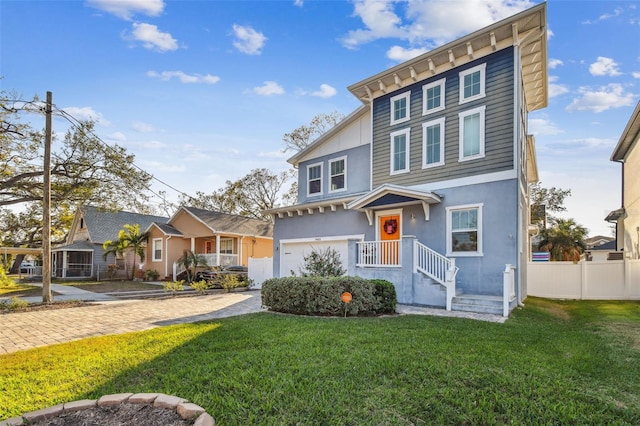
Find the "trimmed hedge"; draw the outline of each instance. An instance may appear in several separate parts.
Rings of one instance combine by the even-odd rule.
[[[341,316],[345,315],[354,316],[362,316],[395,313],[396,299],[395,287],[387,281],[379,280],[372,281],[357,277],[285,277],[266,280],[262,285],[262,304],[274,311],[300,315]],[[350,303],[346,304],[340,299],[343,292],[351,292],[352,298]]]

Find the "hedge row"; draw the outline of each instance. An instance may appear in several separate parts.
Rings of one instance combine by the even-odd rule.
[[[273,311],[303,315],[340,316],[346,315],[357,316],[388,314],[395,313],[397,300],[395,289],[392,283],[384,280],[368,280],[357,277],[286,277],[269,279],[262,284],[262,304]],[[352,294],[352,301],[346,305],[341,299],[341,295],[346,291]]]

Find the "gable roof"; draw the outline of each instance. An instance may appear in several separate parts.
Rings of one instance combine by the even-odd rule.
[[[158,228],[163,234],[173,236],[183,236],[184,234],[173,226],[167,223],[162,223],[154,222],[145,230],[148,231],[154,226]]]
[[[615,148],[611,157],[611,161],[616,161],[623,162],[628,153],[634,145],[640,138],[640,103],[639,101],[631,117],[624,130],[618,143]]]
[[[138,224],[141,230],[145,230],[154,222],[165,223],[169,220],[166,217],[147,215],[136,213],[120,211],[116,212],[106,211],[93,206],[84,206],[79,209],[79,213],[84,221],[85,226],[89,234],[90,241],[97,244],[101,244],[109,240],[116,240],[118,237],[118,232],[123,228],[125,224]],[[78,213],[75,219],[78,220]]]
[[[182,206],[169,221],[170,224],[180,211],[184,211],[192,216],[208,227],[215,233],[222,233],[258,237],[273,238],[273,223],[258,219],[206,210],[192,207]]]
[[[522,50],[520,64],[528,112],[546,107],[548,101],[546,4],[545,2],[444,45],[352,85],[348,87],[352,94],[365,103],[418,81],[425,80],[443,72],[506,48],[516,45]]]

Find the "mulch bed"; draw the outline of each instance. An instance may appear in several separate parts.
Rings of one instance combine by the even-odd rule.
[[[34,426],[189,426],[194,424],[194,420],[185,420],[174,410],[155,407],[149,404],[136,404],[124,403],[116,406],[99,406],[92,408],[69,413],[63,413],[56,417],[36,421],[28,424]]]

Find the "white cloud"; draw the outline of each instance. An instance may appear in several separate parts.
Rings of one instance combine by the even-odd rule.
[[[598,57],[596,62],[592,63],[589,67],[589,72],[594,76],[618,76],[622,74],[618,69],[619,64],[614,61],[613,59],[605,57]]]
[[[190,84],[198,83],[209,84],[216,84],[220,79],[219,77],[208,74],[204,75],[198,74],[193,74],[189,75],[181,71],[166,71],[160,72],[152,71],[148,71],[147,76],[158,79],[164,81],[168,81],[173,78],[177,78],[181,83]]]
[[[148,49],[163,52],[177,50],[178,46],[177,40],[172,37],[170,33],[162,32],[155,25],[144,23],[133,23],[131,35],[134,40],[142,42],[143,46]]]
[[[294,5],[298,7],[303,7],[304,3],[304,1],[302,0],[294,0]]]
[[[253,92],[259,95],[265,96],[280,95],[285,93],[284,88],[274,81],[265,81],[263,85],[253,89]]]
[[[127,140],[126,135],[121,132],[117,132],[110,134],[108,137],[108,139],[119,142],[123,142]]]
[[[151,140],[153,141],[147,141],[140,143],[140,146],[146,149],[161,149],[167,147],[167,144],[162,142]]]
[[[550,59],[548,63],[548,64],[549,69],[554,69],[560,66],[564,65],[563,61],[559,59]]]
[[[130,20],[134,14],[139,13],[149,16],[159,16],[162,12],[164,8],[164,4],[163,0],[87,0],[88,5],[95,8],[109,13],[126,20]]]
[[[637,79],[640,79],[640,71],[638,72],[632,72],[632,76]]]
[[[130,127],[134,130],[141,133],[147,133],[152,132],[156,130],[154,126],[150,124],[142,122],[133,122]]]
[[[548,93],[549,99],[569,92],[569,88],[565,85],[554,83],[558,80],[558,76],[549,76]]]
[[[532,134],[537,136],[540,135],[555,135],[564,133],[564,131],[558,128],[555,123],[550,120],[546,118],[530,118],[528,121],[529,126],[528,131]]]
[[[90,107],[68,107],[63,109],[64,111],[76,119],[83,121],[88,120],[93,121],[98,124],[105,126],[110,126],[111,124],[108,120],[104,119],[103,115],[97,112]]]
[[[393,46],[387,51],[386,56],[390,59],[399,62],[403,62],[414,58],[428,51],[428,49],[424,48],[420,48],[406,49],[402,47],[398,46]]]
[[[441,1],[423,0],[416,0],[408,2],[397,2],[392,0],[378,1],[356,0],[354,4],[354,15],[362,20],[364,28],[350,31],[340,40],[345,47],[353,49],[362,44],[382,38],[397,38],[406,40],[417,46],[435,46],[451,40],[460,35],[469,33],[535,5],[531,0],[484,0],[447,2],[446,8]],[[400,17],[395,7],[405,15]]]
[[[601,21],[607,20],[621,15],[623,12],[623,8],[619,7],[618,7],[611,13],[606,13],[601,15],[595,20],[589,20],[583,21],[583,24],[595,24]]]
[[[233,31],[235,38],[233,44],[240,52],[252,55],[260,55],[267,39],[263,34],[253,29],[254,28],[233,24]]]
[[[331,86],[327,84],[321,84],[319,89],[320,90],[309,93],[313,96],[324,98],[329,98],[335,96],[337,92],[336,89]]]
[[[587,87],[581,87],[579,90],[581,97],[574,99],[572,103],[566,108],[569,111],[588,111],[597,113],[605,111],[613,108],[617,108],[627,106],[634,106],[634,94],[624,92],[624,88],[619,84],[610,84],[593,91]]]

